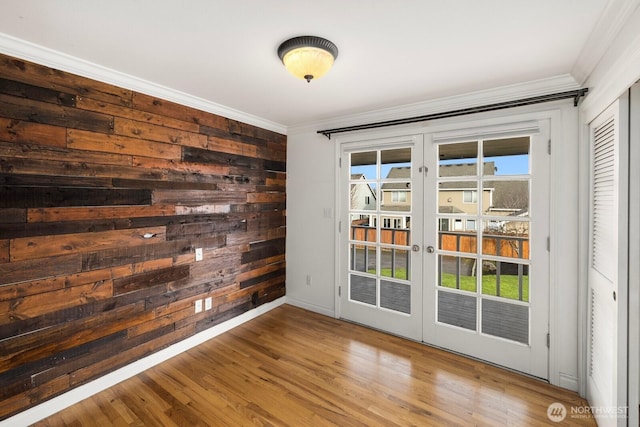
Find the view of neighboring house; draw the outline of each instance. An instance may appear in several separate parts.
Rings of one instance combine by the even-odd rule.
[[[376,196],[375,192],[368,183],[364,182],[362,183],[352,183],[350,190],[350,209],[355,210],[376,210]],[[351,174],[351,181],[359,181],[357,180],[365,181],[366,179],[364,174],[358,173],[360,174]]]
[[[529,190],[527,181],[510,180],[506,181],[492,181],[486,177],[495,175],[495,162],[485,162],[483,175],[485,179],[482,194],[482,206],[485,207],[484,212],[478,212],[478,189],[475,181],[465,180],[465,177],[475,177],[477,164],[473,163],[440,165],[438,177],[445,178],[461,177],[460,181],[441,181],[438,193],[438,214],[460,214],[460,218],[440,218],[440,231],[477,231],[477,217],[472,217],[480,214],[494,217],[503,216],[511,218],[505,221],[493,219],[486,226],[492,229],[508,232],[526,233],[528,229],[527,222],[518,221],[515,217],[528,217]],[[385,178],[399,181],[395,182],[386,182],[381,185],[381,199],[380,210],[385,213],[381,214],[382,228],[391,228],[402,229],[409,228],[410,216],[401,214],[411,210],[410,166],[392,167]],[[352,184],[351,193],[351,210],[375,210],[376,206],[375,192],[367,183],[360,185]],[[366,181],[364,174],[355,174],[351,176],[352,181],[361,180]],[[376,226],[375,218],[367,223],[371,226]]]
[[[381,185],[381,210],[387,212],[391,211],[401,213],[411,211],[411,194],[410,181],[398,182],[385,183]],[[401,215],[381,215],[382,228],[395,228],[404,229],[409,228],[410,222],[410,216]],[[390,169],[386,179],[410,179],[411,169],[408,167],[394,167]]]

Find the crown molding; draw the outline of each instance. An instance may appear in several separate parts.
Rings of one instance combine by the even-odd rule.
[[[145,94],[245,123],[282,134],[287,134],[287,126],[253,115],[183,92],[105,67],[79,58],[16,38],[0,32],[0,53],[8,55],[49,67]]]
[[[579,84],[584,84],[605,54],[616,37],[624,27],[633,13],[640,5],[640,0],[609,0],[605,8],[585,44],[582,49],[580,54],[572,69],[571,73]]]
[[[592,89],[581,105],[581,110],[585,123],[589,123],[609,105],[617,99],[631,86],[640,79],[640,34],[637,30],[640,26],[640,7],[632,15],[627,23],[628,27],[623,34],[622,40],[616,40],[617,44],[623,47],[615,58],[604,58],[593,71],[587,82]]]
[[[568,91],[579,89],[581,87],[570,74],[556,76],[522,83],[510,85],[448,97],[394,107],[382,109],[293,126],[288,127],[288,135],[310,132],[325,128],[334,128],[383,121],[399,119],[473,107]]]

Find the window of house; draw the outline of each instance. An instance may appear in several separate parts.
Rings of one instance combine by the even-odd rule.
[[[476,220],[472,220],[468,219],[466,222],[466,229],[470,231],[474,231],[477,230],[476,225]]]
[[[463,193],[463,202],[466,203],[477,203],[477,191],[475,190],[464,190]]]
[[[396,191],[392,192],[392,202],[406,202],[406,192],[402,191]]]
[[[403,228],[402,225],[402,219],[394,219],[394,228],[399,229],[399,228]]]
[[[383,228],[391,228],[391,222],[390,218],[383,218]]]
[[[365,199],[365,204],[368,205],[371,203],[370,200],[370,196],[366,196]]]
[[[462,224],[462,220],[460,219],[455,219],[454,222],[454,230],[456,231],[460,231],[463,229]]]

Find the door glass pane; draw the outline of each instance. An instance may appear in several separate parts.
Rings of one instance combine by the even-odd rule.
[[[352,263],[351,267],[352,271],[367,272],[372,274],[376,274],[376,247],[367,245],[357,244],[351,244],[351,259]]]
[[[482,333],[508,339],[519,342],[523,344],[529,344],[529,307],[525,305],[512,304],[500,301],[486,299],[482,299]]]
[[[487,140],[483,142],[483,146],[484,162],[485,166],[483,175],[516,175],[529,174],[530,170],[529,157],[530,137],[517,137],[497,140]]]
[[[410,257],[411,253],[409,250],[392,248],[381,248],[381,266],[380,275],[384,277],[391,277],[399,279],[408,280],[410,279],[409,269],[410,265]]]
[[[476,221],[461,217],[451,217],[449,218],[441,218],[438,223],[439,227],[439,234],[438,247],[440,250],[470,253],[477,253],[477,240]]]
[[[502,216],[514,218],[528,218],[529,214],[529,205],[530,201],[529,186],[528,180],[515,180],[493,181],[488,180],[484,182],[483,189],[485,196],[483,200],[483,209],[486,215],[497,216]]]
[[[459,214],[476,215],[478,212],[478,189],[477,182],[473,181],[460,181],[448,182],[439,183],[438,192],[438,213],[445,214]],[[487,191],[485,197],[488,204],[489,198],[490,193]]]
[[[386,280],[380,280],[380,306],[384,308],[408,314],[411,314],[411,303],[410,292],[411,290],[410,285]]]
[[[477,170],[478,144],[476,140],[472,142],[449,144],[443,144],[438,147],[439,157],[439,177],[452,177],[477,176],[478,172]]]
[[[374,224],[376,215],[374,214],[350,214],[351,222],[351,240],[357,241],[376,242],[377,240],[377,232]]]
[[[503,262],[490,260],[484,260],[482,270],[482,293],[485,295],[490,295],[520,301],[528,302],[529,298],[529,266],[524,264]]]
[[[381,166],[382,174],[381,178],[411,178],[411,148],[399,148],[401,149],[383,150],[381,152]],[[396,173],[400,176],[395,176]],[[393,170],[397,172],[391,172]]]
[[[378,179],[377,172],[377,151],[367,151],[369,152],[351,153],[350,158],[350,164],[351,168],[350,173],[352,180],[359,180],[363,179],[374,180]]]
[[[377,305],[376,288],[376,279],[372,277],[367,277],[354,274],[350,274],[350,290],[349,297],[351,300],[373,305]]]
[[[377,197],[375,190],[376,185],[374,182],[370,183],[362,182],[363,183],[357,182],[351,184],[350,189],[350,210],[367,211],[376,210]]]
[[[529,259],[530,255],[529,246],[529,227],[530,223],[527,221],[513,221],[509,219],[503,220],[488,220],[484,221],[483,237],[482,242],[482,253],[486,255],[492,255],[512,258]]]
[[[394,182],[392,183],[386,182],[381,185],[381,205],[380,209],[383,211],[392,212],[411,212],[411,189],[410,182]]]
[[[438,272],[439,270],[438,283],[439,287],[457,289],[472,292],[476,292],[477,286],[477,260],[473,258],[469,258],[445,255],[438,255]]]
[[[471,330],[476,330],[476,321],[477,301],[475,296],[471,296],[450,292],[446,292],[439,290],[437,301],[437,318],[438,322],[447,324]]]

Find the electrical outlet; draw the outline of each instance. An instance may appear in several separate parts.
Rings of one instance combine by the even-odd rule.
[[[205,300],[205,310],[211,310],[212,308],[212,297],[207,297]]]
[[[196,261],[202,261],[203,259],[203,249],[201,248],[196,248],[195,251],[195,257]]]
[[[307,286],[311,286],[312,282],[312,278],[311,275],[307,275],[306,278],[306,284]]]
[[[203,308],[202,300],[196,300],[195,303],[195,313],[199,313],[202,312]]]

